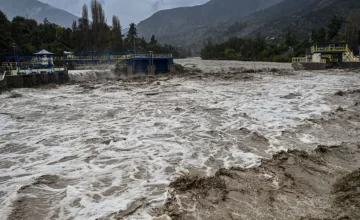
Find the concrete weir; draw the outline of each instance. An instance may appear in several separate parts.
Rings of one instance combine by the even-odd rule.
[[[54,73],[50,74],[46,73],[40,74],[35,74],[35,73],[27,75],[7,75],[4,71],[3,75],[0,75],[0,93],[7,90],[7,89],[18,88],[29,88],[50,84],[65,84],[63,83],[69,82],[70,79],[67,71],[65,71],[61,73]]]
[[[173,60],[172,56],[165,56],[159,55],[156,57],[145,55],[138,55],[140,56],[135,56],[129,59],[129,64],[132,68],[133,73],[146,73],[150,74],[161,73],[165,73],[170,72],[170,68],[173,64]]]

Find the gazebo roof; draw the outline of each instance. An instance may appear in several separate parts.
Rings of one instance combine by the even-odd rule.
[[[52,53],[44,49],[42,50],[37,53],[34,54],[36,55],[54,55],[54,53]]]

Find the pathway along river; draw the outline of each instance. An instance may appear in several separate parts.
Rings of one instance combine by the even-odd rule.
[[[287,65],[287,70],[257,71],[246,71],[240,68],[242,63],[224,62],[221,69],[217,68],[211,69],[208,62],[194,59],[177,61],[188,66],[202,68],[215,74],[194,73],[180,76],[165,76],[156,78],[94,82],[62,86],[52,88],[22,89],[0,95],[0,219],[109,219],[123,216],[127,219],[151,219],[165,200],[169,183],[176,178],[189,172],[205,175],[212,175],[220,168],[259,166],[260,158],[270,158],[272,154],[280,150],[292,148],[291,141],[299,142],[302,149],[310,149],[327,140],[318,140],[310,136],[297,136],[289,141],[278,138],[283,131],[290,131],[299,124],[306,123],[306,119],[320,117],[322,112],[327,112],[339,106],[331,105],[326,96],[340,90],[359,88],[360,74],[351,71],[309,72],[292,72]],[[279,68],[281,64],[247,63],[252,66]],[[349,103],[338,103],[345,106]]]

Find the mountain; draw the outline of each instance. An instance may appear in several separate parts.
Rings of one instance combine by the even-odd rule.
[[[326,25],[329,21],[331,17],[335,15],[344,17],[345,18],[351,14],[360,14],[360,0],[284,0],[284,1],[274,6],[268,8],[260,12],[255,13],[243,19],[243,22],[251,23],[252,24],[235,34],[235,35],[240,37],[253,36],[259,33],[269,37],[277,37],[283,34],[285,30],[290,29],[296,32],[300,38],[304,38],[308,37],[314,28],[326,27]]]
[[[140,33],[147,37],[150,31],[148,27],[152,27],[154,33],[161,42],[163,42],[195,48],[197,50],[202,47],[204,40],[210,37],[216,42],[221,42],[226,40],[230,37],[252,37],[259,33],[270,38],[282,36],[288,28],[296,32],[299,38],[306,39],[309,37],[313,28],[325,27],[332,16],[336,15],[346,17],[351,14],[360,15],[360,0],[296,0],[268,1],[268,4],[260,4],[262,1],[257,1],[261,7],[257,8],[247,2],[248,10],[244,10],[240,3],[245,3],[246,1],[237,0],[238,4],[231,4],[232,9],[224,13],[215,13],[209,13],[209,6],[198,6],[203,10],[205,10],[204,14],[210,16],[214,14],[214,19],[206,23],[197,18],[197,21],[192,21],[187,26],[184,21],[181,26],[177,26],[178,30],[172,30],[167,33],[163,30],[169,30],[166,25],[173,24],[179,19],[177,15],[178,10],[185,10],[183,9],[173,9],[171,13],[167,11],[159,12],[150,18],[139,24],[140,29]],[[233,25],[235,21],[247,25],[239,30],[229,33],[229,28]],[[154,19],[161,16],[166,21],[159,21]],[[213,8],[217,8],[222,11],[221,4]],[[229,12],[239,11],[237,16]],[[220,2],[212,1],[207,4],[213,3],[214,4]],[[201,17],[201,13],[196,14]],[[359,21],[360,24],[360,17],[358,17]],[[219,0],[224,2],[226,0]],[[171,14],[176,16],[172,17]],[[188,8],[187,10],[192,11]]]
[[[206,30],[210,28],[224,23],[228,23],[242,18],[280,2],[284,0],[212,0],[200,6],[178,8],[159,11],[149,18],[139,23],[138,28],[139,34],[149,39],[153,33],[162,41],[169,42],[169,43],[190,44],[195,41],[196,42],[197,37],[193,35],[196,32]],[[194,40],[187,41],[188,37],[185,36],[195,37]]]
[[[71,27],[73,21],[80,19],[72,14],[68,12],[54,7],[36,0],[0,0],[0,10],[4,12],[7,16],[10,21],[16,16],[21,16],[34,19],[40,23],[46,18],[52,23],[55,23],[61,26],[67,27]]]

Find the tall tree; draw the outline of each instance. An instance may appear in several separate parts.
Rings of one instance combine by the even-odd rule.
[[[346,40],[348,43],[351,49],[357,49],[359,44],[358,39],[359,41],[359,25],[357,22],[357,15],[353,14],[351,14],[347,17],[346,22]]]
[[[330,41],[335,40],[337,39],[333,39],[338,36],[340,30],[344,21],[344,19],[343,17],[339,17],[335,15],[330,19],[329,25],[328,23],[327,28],[327,39]]]
[[[123,38],[119,17],[115,16],[113,16],[112,21],[111,38],[111,49],[115,51],[122,51],[123,49],[123,43],[122,36]]]
[[[72,28],[72,41],[74,45],[74,48],[72,48],[76,51],[82,51],[81,44],[82,40],[81,37],[82,39],[81,33],[79,29],[78,25],[76,21],[73,21]]]
[[[298,43],[296,33],[293,31],[289,29],[286,34],[285,37],[285,44],[290,47],[294,46]]]
[[[91,3],[92,21],[92,33],[94,50],[102,51],[103,50],[107,49],[107,46],[110,34],[110,30],[106,22],[105,12],[101,4],[98,0],[92,0]]]
[[[90,38],[89,34],[90,29],[89,20],[88,8],[86,4],[84,4],[82,10],[82,19],[81,17],[79,24],[80,28],[82,37],[83,38],[82,45],[81,45],[84,50],[87,51],[89,50],[89,42]]]
[[[155,39],[155,35],[152,35],[151,39],[150,44],[155,45],[157,44],[157,40]]]
[[[126,41],[129,48],[130,50],[130,48],[135,49],[136,47],[136,43],[138,40],[137,29],[135,23],[131,23],[129,26],[129,30],[127,36]]]
[[[5,14],[1,10],[0,12],[0,33],[1,31],[0,38],[0,57],[1,61],[4,60],[5,56],[12,51],[11,50],[11,45],[13,42],[13,40],[11,36],[10,28],[10,23]]]
[[[326,41],[326,32],[325,28],[320,28],[318,29],[313,29],[312,32],[311,38],[312,42],[322,42]]]

